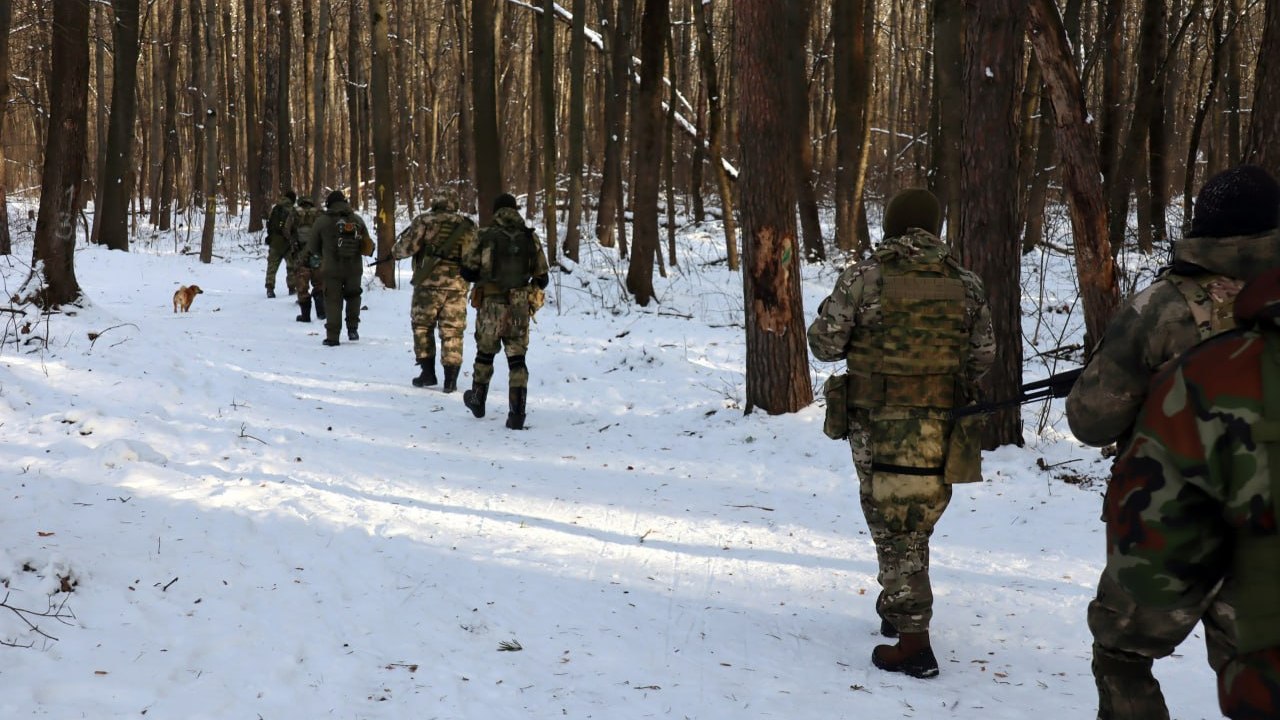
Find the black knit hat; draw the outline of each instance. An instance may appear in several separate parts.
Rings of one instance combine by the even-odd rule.
[[[332,190],[327,197],[325,203],[325,208],[329,207],[338,202],[345,202],[346,198],[342,191],[338,190]]]
[[[1280,219],[1280,186],[1272,175],[1257,165],[1245,164],[1226,170],[1210,178],[1202,187],[1195,201],[1193,216],[1188,237],[1226,237],[1257,234],[1276,228]]]
[[[930,191],[918,188],[904,189],[894,195],[886,206],[883,221],[884,238],[900,237],[912,228],[918,228],[936,236],[941,230],[941,210],[939,201]]]
[[[505,208],[518,209],[517,199],[509,193],[502,193],[495,198],[493,208],[495,212],[500,209]]]
[[[292,189],[285,190],[284,196],[288,198],[292,202],[297,202],[297,196],[296,192]]]

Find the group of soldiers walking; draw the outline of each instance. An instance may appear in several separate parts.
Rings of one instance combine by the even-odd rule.
[[[1280,230],[1280,185],[1265,169],[1247,164],[1213,176],[1200,191],[1187,237],[1175,244],[1172,265],[1117,313],[1067,398],[1067,420],[1080,441],[1094,446],[1115,445],[1117,457],[1104,502],[1108,559],[1088,611],[1099,720],[1168,720],[1170,715],[1152,671],[1153,660],[1168,656],[1202,622],[1222,713],[1236,720],[1280,719]],[[877,668],[923,679],[940,673],[929,635],[933,598],[929,576],[929,537],[952,496],[952,484],[980,479],[979,414],[956,411],[979,400],[978,381],[992,364],[996,349],[982,281],[960,266],[940,239],[940,205],[926,190],[900,192],[885,206],[884,239],[873,255],[843,271],[808,330],[809,345],[818,360],[847,362],[847,372],[827,380],[826,434],[850,442],[864,514],[878,557],[880,632],[898,643],[875,646],[870,659]]]
[[[441,381],[435,370],[439,359],[443,376],[442,392],[455,393],[462,365],[468,301],[476,310],[476,351],[471,388],[463,393],[464,404],[476,418],[484,417],[494,360],[499,350],[505,350],[510,374],[507,428],[525,428],[528,376],[526,360],[531,317],[541,307],[549,277],[548,263],[537,235],[525,224],[513,195],[503,193],[495,199],[493,224],[481,229],[461,211],[458,191],[443,185],[432,198],[429,210],[416,217],[385,256],[372,264],[412,258],[412,295],[410,317],[415,361],[421,371],[410,381],[415,388],[433,387]],[[373,243],[364,221],[354,212],[341,191],[331,191],[321,212],[310,197],[299,198],[291,189],[272,207],[267,224],[268,263],[265,282],[267,298],[274,298],[275,279],[282,261],[286,266],[287,290],[296,296],[300,311],[295,320],[310,323],[313,305],[317,319],[325,321],[325,346],[338,346],[344,320],[349,341],[358,340],[364,258],[373,255]]]

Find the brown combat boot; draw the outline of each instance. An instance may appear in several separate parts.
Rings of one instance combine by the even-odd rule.
[[[872,662],[877,668],[891,672],[898,672],[917,678],[925,679],[935,677],[939,674],[939,668],[930,644],[928,631],[915,633],[902,632],[897,645],[877,645],[872,653]]]

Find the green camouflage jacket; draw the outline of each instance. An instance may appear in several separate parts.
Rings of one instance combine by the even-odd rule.
[[[1133,440],[1117,463],[1105,499],[1108,557],[1104,573],[1125,589],[1139,606],[1163,610],[1197,609],[1222,580],[1221,599],[1237,611],[1239,653],[1219,674],[1221,708],[1229,717],[1280,718],[1280,591],[1280,550],[1276,507],[1280,491],[1280,406],[1264,421],[1263,362],[1277,364],[1277,393],[1280,389],[1280,271],[1266,275],[1240,293],[1235,310],[1243,329],[1225,332],[1195,347],[1157,376],[1134,427]],[[1200,618],[1198,612],[1166,613],[1183,619],[1179,637],[1186,638]],[[1258,554],[1240,548],[1270,547]]]
[[[468,284],[460,275],[460,265],[462,256],[476,241],[475,225],[470,219],[460,213],[435,210],[418,215],[392,249],[392,256],[398,260],[415,256],[415,286],[453,289],[465,292]],[[463,227],[460,236],[447,256],[436,255],[453,231],[460,223]],[[434,267],[419,282],[417,270],[419,262],[429,261],[427,256],[435,256]]]
[[[879,280],[880,276],[879,262],[874,257],[850,266],[841,273],[831,294],[820,304],[817,317],[808,329],[808,343],[815,357],[822,361],[833,362],[845,359],[856,327],[872,326],[880,322]],[[982,282],[973,272],[961,269],[961,279],[965,286],[967,311],[970,330],[969,352],[965,369],[965,380],[973,387],[987,371],[995,359],[995,342],[991,319]],[[947,246],[934,236],[916,228],[902,237],[886,239],[877,250],[877,254],[889,251],[927,254],[939,259],[950,254]]]
[[[527,229],[523,218],[517,209],[506,207],[497,209],[493,216],[491,225],[480,230],[477,240],[465,249],[462,259],[462,266],[484,278],[493,261],[488,257],[492,247],[485,240],[486,231],[493,226],[510,230]],[[550,271],[542,244],[535,233],[529,232],[536,248],[533,261],[534,266],[531,275],[534,280],[546,279]],[[489,297],[496,291],[485,283],[481,283],[486,285],[486,293]],[[545,281],[541,285],[545,286]]]
[[[1273,231],[1257,235],[1222,238],[1188,238],[1176,243],[1174,252],[1175,268],[1132,298],[1110,323],[1102,340],[1067,398],[1066,411],[1071,430],[1081,442],[1098,447],[1122,440],[1128,435],[1154,375],[1167,363],[1208,335],[1208,328],[1195,317],[1208,315],[1215,299],[1229,301],[1241,284],[1267,269],[1280,266],[1280,240]],[[1195,311],[1176,284],[1181,268],[1199,268],[1205,271],[1194,279],[1207,287],[1194,302],[1202,307]]]

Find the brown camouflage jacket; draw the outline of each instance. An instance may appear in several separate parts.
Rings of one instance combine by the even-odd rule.
[[[394,245],[391,251],[393,257],[398,260],[423,254],[422,261],[426,261],[428,255],[441,250],[437,246],[444,244],[448,237],[437,237],[443,228],[446,235],[451,234],[454,227],[461,222],[463,229],[457,242],[447,257],[439,257],[426,277],[413,284],[419,287],[444,288],[465,291],[469,284],[461,277],[460,260],[476,240],[476,228],[472,221],[461,213],[432,211],[417,216],[409,228]],[[418,260],[414,260],[416,272]]]
[[[1169,272],[1134,297],[1118,312],[1067,399],[1066,412],[1070,428],[1081,442],[1099,447],[1127,439],[1155,373],[1187,349],[1212,333],[1201,318],[1211,315],[1208,308],[1217,299],[1230,301],[1243,283],[1269,268],[1280,266],[1280,241],[1274,231],[1257,235],[1222,238],[1187,238],[1175,244],[1175,270],[1190,266],[1202,269],[1211,277],[1202,274],[1193,278],[1205,288],[1193,302],[1204,307],[1194,308],[1176,284],[1180,273]]]

